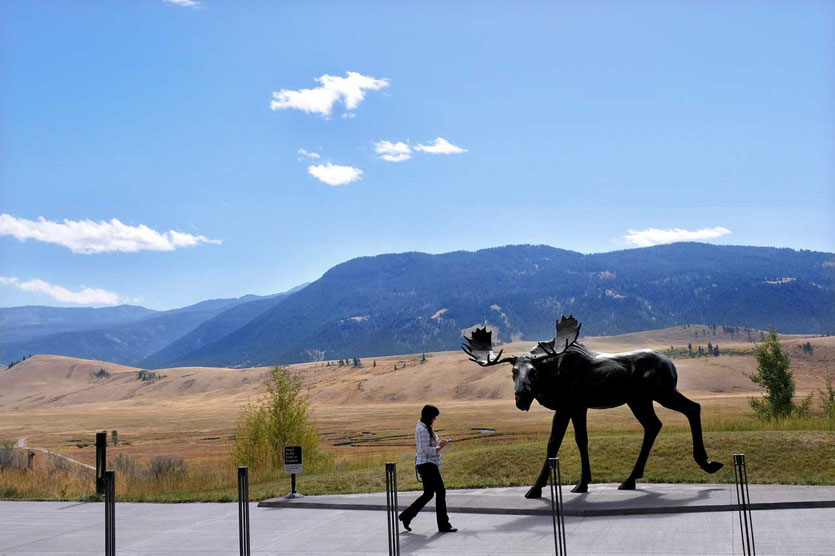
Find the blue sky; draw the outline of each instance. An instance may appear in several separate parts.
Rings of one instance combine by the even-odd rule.
[[[518,243],[542,243],[583,252],[598,252],[691,236],[714,242],[835,251],[835,5],[825,2],[620,3],[616,2],[438,3],[305,2],[297,3],[204,1],[192,6],[158,0],[127,2],[4,2],[0,7],[2,51],[0,89],[0,306],[138,303],[160,310],[210,298],[274,293],[314,279],[335,264],[357,256],[416,250],[434,253]],[[376,144],[402,142],[411,158],[396,163],[381,159]],[[359,101],[345,96],[345,85],[363,85],[346,72],[354,72],[373,86],[359,89]],[[342,185],[327,185],[314,174],[358,177]],[[438,137],[466,152],[431,153]],[[338,78],[336,86],[308,93],[323,75]],[[327,106],[330,114],[299,109]],[[278,97],[288,106],[270,108]]]

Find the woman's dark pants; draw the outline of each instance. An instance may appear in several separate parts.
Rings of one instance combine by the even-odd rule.
[[[411,504],[401,515],[403,521],[411,521],[424,506],[435,496],[437,496],[435,505],[436,509],[436,517],[439,530],[444,530],[450,527],[445,498],[445,487],[438,467],[432,463],[425,463],[417,466],[418,471],[422,479],[424,491],[422,495]]]

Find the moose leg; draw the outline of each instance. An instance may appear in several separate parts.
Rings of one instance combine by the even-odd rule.
[[[646,461],[656,438],[662,427],[662,423],[658,418],[653,407],[653,403],[651,399],[647,399],[627,403],[635,416],[644,428],[644,436],[640,452],[632,471],[628,478],[618,487],[621,490],[634,490],[636,486],[636,480],[643,477]]]
[[[575,493],[583,493],[588,492],[588,485],[591,481],[591,475],[588,450],[587,417],[587,408],[582,408],[572,415],[571,419],[574,429],[575,439],[579,452],[581,460],[581,477],[580,481],[571,491]]]
[[[551,434],[547,446],[547,455],[542,469],[538,477],[533,485],[525,495],[526,498],[540,498],[542,494],[542,488],[547,484],[549,475],[549,465],[548,458],[556,457],[559,451],[560,446],[568,425],[570,418],[570,414],[557,411],[553,417]]]
[[[690,424],[693,444],[693,457],[697,464],[705,471],[709,473],[714,473],[718,471],[723,467],[722,463],[709,460],[706,451],[703,440],[700,416],[700,405],[687,398],[677,390],[673,390],[670,394],[655,399],[664,407],[681,412],[686,416]]]

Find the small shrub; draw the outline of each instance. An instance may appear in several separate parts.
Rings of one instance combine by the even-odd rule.
[[[833,385],[831,377],[827,376],[826,379],[826,390],[818,390],[819,397],[826,419],[835,424],[835,389]]]
[[[100,369],[92,373],[95,378],[106,378],[111,376],[111,374],[103,368],[100,368]]]
[[[188,468],[186,463],[182,458],[166,456],[155,456],[148,464],[146,472],[148,476],[154,479],[159,479],[167,477],[182,477],[188,475]]]
[[[15,461],[15,457],[13,449],[15,444],[11,441],[2,441],[0,444],[0,469],[11,469]]]
[[[126,476],[135,477],[141,474],[141,471],[139,466],[135,459],[125,454],[120,453],[115,457],[113,465],[117,474]]]
[[[48,467],[50,474],[54,474],[59,473],[66,474],[76,470],[76,465],[67,459],[52,454],[48,454],[47,461]]]

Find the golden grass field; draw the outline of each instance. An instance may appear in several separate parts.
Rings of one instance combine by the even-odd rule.
[[[26,445],[41,447],[91,464],[95,462],[94,432],[118,430],[120,444],[108,447],[109,459],[123,452],[143,464],[159,454],[184,458],[192,471],[189,484],[179,484],[183,499],[224,499],[235,470],[229,454],[241,405],[260,396],[268,369],[180,368],[157,370],[163,377],[148,383],[137,380],[138,369],[110,363],[39,354],[0,373],[0,440],[26,439]],[[454,461],[470,470],[480,468],[470,458],[487,458],[516,446],[533,467],[490,479],[491,484],[525,484],[543,455],[552,412],[537,406],[527,413],[515,409],[509,366],[481,368],[470,362],[461,351],[430,353],[422,365],[420,354],[364,359],[362,368],[311,363],[290,366],[308,387],[323,450],[332,455],[334,463],[326,478],[305,477],[309,489],[348,491],[355,484],[376,485],[376,477],[363,483],[356,478],[389,458],[408,463],[412,453],[414,424],[423,403],[433,403],[442,410],[437,425],[439,432],[456,440],[448,450],[450,485],[471,485],[481,480],[470,472],[455,479]],[[732,432],[750,429],[754,435],[744,442],[767,453],[770,437],[784,445],[805,438],[809,455],[835,460],[835,434],[816,425],[793,424],[788,430],[769,430],[751,421],[748,398],[760,391],[745,375],[756,370],[748,335],[728,335],[705,326],[693,325],[617,336],[584,338],[584,343],[598,351],[615,352],[647,347],[662,350],[715,343],[724,356],[675,359],[681,392],[702,404],[708,448],[733,452],[736,448]],[[623,454],[619,457],[631,467],[640,445],[640,427],[627,408],[589,412],[592,464],[603,472],[602,477],[616,480],[622,466],[596,460],[616,446]],[[826,374],[835,374],[835,338],[797,335],[780,337],[791,358],[799,397],[822,389]],[[659,417],[665,424],[648,464],[648,480],[671,480],[670,472],[654,478],[652,462],[663,459],[655,453],[670,445],[689,458],[690,442],[684,417],[656,405]],[[6,497],[83,498],[85,482],[56,491],[32,475],[29,487],[6,491]],[[276,494],[285,484],[278,474],[255,484],[255,493]],[[562,452],[570,477],[575,450],[570,430]],[[681,480],[708,480],[689,466],[680,473]],[[502,346],[507,354],[530,349],[530,341]],[[834,468],[830,474],[787,482],[833,482]],[[45,458],[36,457],[36,472],[46,473]],[[13,479],[0,473],[0,498],[4,497],[4,485]],[[154,496],[140,488],[134,493],[137,500]],[[810,341],[815,353],[807,355],[799,346]],[[729,455],[716,453],[713,458],[728,461]],[[768,479],[786,481],[786,476],[778,474]],[[110,376],[95,378],[101,368]]]

